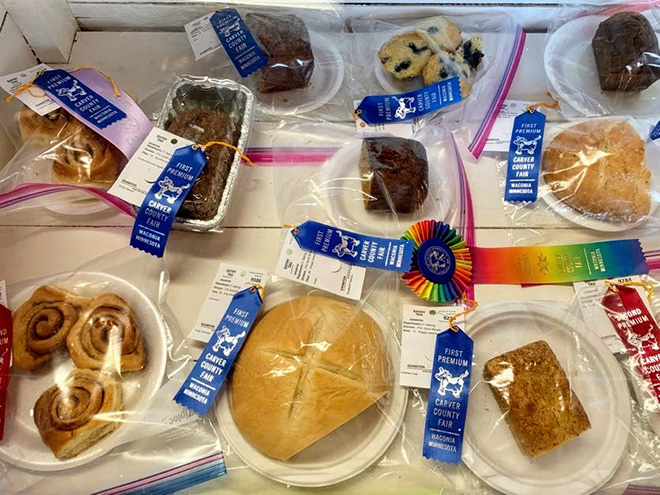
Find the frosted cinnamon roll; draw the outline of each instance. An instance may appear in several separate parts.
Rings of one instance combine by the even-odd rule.
[[[146,366],[147,360],[146,350],[134,312],[122,298],[114,294],[104,294],[95,298],[86,307],[67,337],[67,346],[70,354],[77,368],[101,369],[125,372],[140,370]]]
[[[31,141],[40,145],[49,146],[55,137],[63,131],[67,125],[70,119],[69,114],[62,109],[58,109],[42,116],[32,110],[27,106],[23,106],[18,114],[18,120],[21,137],[24,142],[31,138]]]
[[[72,458],[94,445],[104,437],[119,427],[121,419],[119,413],[123,408],[122,387],[112,376],[98,371],[75,369],[67,377],[64,383],[54,385],[42,393],[34,406],[34,420],[43,441],[53,452],[58,459]]]
[[[54,182],[77,184],[89,184],[101,187],[109,188],[118,177],[125,160],[121,152],[108,141],[78,121],[72,119],[67,128],[66,134],[59,145],[53,151],[52,177]]]
[[[44,286],[37,289],[28,300],[19,307],[13,314],[13,354],[14,364],[23,370],[32,370],[49,361],[56,350],[65,346],[67,335],[78,319],[80,309],[88,303],[90,299],[76,296],[52,286]]]

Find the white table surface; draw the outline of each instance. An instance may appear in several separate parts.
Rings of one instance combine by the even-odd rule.
[[[280,169],[271,166],[253,167],[244,166],[231,207],[221,232],[206,234],[173,231],[166,251],[172,279],[168,301],[184,330],[191,329],[220,261],[265,268],[272,272],[278,258],[281,229],[276,210],[272,176]],[[8,284],[61,271],[70,270],[101,255],[128,245],[132,222],[129,218],[109,211],[90,219],[74,222],[44,215],[42,210],[37,214],[30,211],[0,216],[0,259],[3,265],[0,275]],[[158,108],[148,97],[155,87],[167,87],[170,73],[202,73],[213,68],[209,57],[195,64],[184,33],[112,32],[79,32],[70,63],[95,66],[113,75],[121,86],[137,92],[139,98]],[[473,194],[477,244],[481,246],[507,246],[513,239],[528,238],[528,229],[513,230],[504,213],[496,158],[484,157],[476,163],[465,155],[466,166]],[[540,64],[545,34],[529,34],[520,69],[509,95],[513,99],[546,100],[546,79]],[[527,287],[505,286],[476,286],[476,299],[481,303],[500,300],[529,299],[569,302],[575,293],[571,285]],[[559,243],[589,242],[604,238],[547,214],[540,213],[529,219],[546,239]],[[271,146],[273,122],[256,122],[250,142],[251,147]],[[197,488],[200,493],[225,493],[222,482]],[[660,249],[660,238],[641,236],[645,249]],[[352,125],[335,104],[327,112]],[[242,474],[250,487],[258,479]],[[625,237],[638,237],[639,233],[629,232]],[[162,79],[154,78],[152,74],[162,74]]]

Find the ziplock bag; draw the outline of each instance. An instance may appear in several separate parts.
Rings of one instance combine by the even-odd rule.
[[[418,89],[426,84],[458,75],[460,79],[463,101],[450,107],[438,115],[430,115],[429,120],[441,119],[448,128],[453,129],[475,157],[480,156],[491,128],[513,80],[524,46],[525,33],[507,14],[484,15],[477,13],[442,17],[439,11],[436,17],[382,21],[373,15],[349,18],[352,35],[352,72],[349,79],[353,100],[359,100],[371,94],[397,94]]]
[[[191,364],[191,356],[173,352],[182,339],[177,322],[165,303],[170,278],[163,263],[126,247],[92,261],[72,272],[56,274],[12,285],[8,289],[8,303],[13,316],[13,361],[9,381],[4,437],[0,443],[0,459],[3,474],[0,483],[2,493],[33,494],[48,492],[77,494],[100,493],[133,493],[138,487],[174,491],[220,476],[226,472],[218,439],[209,420],[195,415],[173,402],[172,397],[183,381]]]
[[[660,17],[656,2],[635,0],[630,2],[588,2],[560,5],[549,26],[544,55],[545,68],[552,96],[560,102],[561,112],[567,117],[582,116],[627,115],[656,118],[660,105],[660,86],[656,82],[660,75],[660,53],[657,36],[660,31]]]

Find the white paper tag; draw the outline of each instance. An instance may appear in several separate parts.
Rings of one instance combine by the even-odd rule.
[[[0,280],[0,305],[7,307],[8,307],[7,293],[6,290],[6,284],[4,280]]]
[[[164,130],[154,127],[124,168],[116,181],[108,192],[113,195],[137,207],[141,206],[146,195],[169,161],[172,155],[177,149],[194,144],[193,142],[182,138]]]
[[[207,55],[216,51],[222,46],[218,36],[211,24],[210,19],[214,13],[212,12],[189,23],[184,26],[187,35],[196,60],[198,60]]]
[[[398,137],[410,139],[414,137],[417,132],[422,126],[423,122],[421,118],[416,118],[407,122],[369,125],[358,117],[355,121],[357,132],[360,137],[374,137],[382,135],[390,135]],[[362,100],[354,100],[354,109],[356,109]]]
[[[400,384],[404,386],[427,389],[430,385],[436,339],[438,333],[448,329],[450,317],[463,310],[462,306],[439,306],[435,307],[408,305],[403,305],[403,313],[400,376]],[[464,317],[459,317],[456,322],[465,332]]]
[[[602,305],[602,300],[608,288],[604,280],[596,280],[598,281],[578,282],[574,282],[574,287],[582,315],[587,327],[595,331],[602,340],[613,353],[626,352],[626,347],[616,332]],[[646,296],[646,292],[642,287],[632,286],[636,289],[650,314],[654,315]],[[609,280],[614,283],[623,283],[633,281],[641,281],[641,276],[634,276],[630,277],[623,277]]]
[[[505,100],[491,130],[483,151],[500,152],[508,152],[509,150],[512,130],[515,117],[521,113],[528,106],[535,102],[516,100]]]
[[[242,266],[222,262],[219,266],[214,282],[198,315],[195,326],[188,336],[188,338],[207,343],[227,309],[234,295],[238,292],[257,284],[265,287],[268,272],[263,269]]]
[[[60,105],[52,100],[39,88],[36,87],[15,96],[32,110],[42,116],[60,108]],[[40,64],[39,65],[22,71],[0,77],[0,87],[8,93],[13,94],[21,87],[25,84],[34,80],[38,73],[43,70],[53,70],[47,64]]]
[[[275,272],[279,276],[355,300],[360,300],[366,272],[366,268],[347,264],[337,260],[301,249],[290,230],[285,240]]]

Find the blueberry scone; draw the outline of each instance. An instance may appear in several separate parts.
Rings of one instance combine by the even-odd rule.
[[[379,51],[379,57],[384,69],[398,79],[404,80],[413,78],[421,74],[430,58],[432,54],[428,45],[421,36],[413,33],[409,33],[394,37],[384,44]]]
[[[424,20],[415,26],[415,32],[422,37],[435,54],[441,51],[454,52],[459,48],[463,42],[460,29],[453,23],[442,16],[438,16]]]
[[[463,57],[462,51],[460,50],[455,53],[440,52],[432,56],[423,71],[424,82],[425,86],[453,77],[458,76],[460,82],[462,99],[466,99],[470,93],[472,86],[470,67]]]
[[[482,45],[482,39],[479,37],[475,37],[466,41],[458,51],[462,54],[465,61],[471,69],[476,70],[480,64],[484,56]]]

